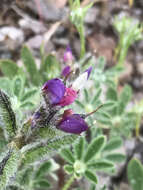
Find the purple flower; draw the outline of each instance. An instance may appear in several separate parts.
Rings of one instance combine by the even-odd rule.
[[[82,117],[78,114],[74,114],[70,115],[62,119],[58,124],[57,128],[63,131],[68,133],[79,134],[87,130],[88,129],[88,125],[87,124]]]
[[[49,102],[51,105],[55,105],[59,103],[63,97],[65,93],[66,89],[65,85],[64,84],[60,79],[56,78],[54,79],[52,79],[48,81],[44,84],[42,89],[45,94],[48,95]]]
[[[67,50],[65,51],[63,59],[64,59],[64,62],[69,63],[71,63],[73,59],[73,57],[72,52],[70,47],[69,46],[65,49]]]
[[[90,75],[92,70],[92,66],[90,67],[86,70],[84,71],[87,72],[87,81]]]
[[[64,67],[64,69],[62,71],[61,75],[65,77],[66,77],[70,74],[71,70],[70,66],[68,66]]]

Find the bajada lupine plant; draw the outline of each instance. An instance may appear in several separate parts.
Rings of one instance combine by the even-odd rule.
[[[0,99],[1,125],[4,132],[4,135],[7,140],[7,149],[1,157],[0,168],[0,185],[1,189],[5,189],[9,184],[17,172],[18,168],[23,168],[25,164],[29,164],[35,161],[41,160],[45,157],[50,153],[66,145],[70,144],[77,139],[79,134],[86,131],[88,129],[88,125],[85,120],[88,115],[77,114],[73,111],[69,109],[62,111],[64,107],[73,103],[78,96],[79,90],[81,90],[81,86],[84,86],[79,83],[83,84],[87,81],[91,72],[92,68],[89,68],[76,79],[72,82],[68,82],[67,74],[63,79],[56,78],[46,81],[41,90],[42,99],[39,107],[29,119],[21,125],[21,121],[17,120],[11,105],[10,99],[6,93],[0,90]]]

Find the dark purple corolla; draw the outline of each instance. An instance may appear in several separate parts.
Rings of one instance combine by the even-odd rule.
[[[45,94],[48,95],[49,102],[51,105],[55,105],[59,103],[63,97],[65,93],[66,89],[65,85],[64,84],[60,79],[56,78],[54,79],[52,79],[48,81],[44,84],[42,89]]]
[[[58,124],[57,128],[63,131],[68,133],[79,134],[87,130],[88,129],[88,125],[87,124],[82,117],[78,114],[72,114],[62,119]]]

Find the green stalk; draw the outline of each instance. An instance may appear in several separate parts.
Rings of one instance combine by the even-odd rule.
[[[74,176],[73,174],[68,180],[62,189],[63,190],[68,190],[71,185],[73,182],[75,177]]]
[[[141,113],[137,113],[136,126],[135,133],[136,131],[136,136],[138,139],[139,135],[139,130],[142,117],[142,114]]]
[[[85,40],[84,31],[84,27],[82,23],[81,23],[79,27],[78,26],[78,30],[80,37],[80,42],[81,46],[80,55],[80,59],[84,57],[85,53]]]

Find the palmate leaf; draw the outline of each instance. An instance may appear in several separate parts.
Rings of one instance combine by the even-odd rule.
[[[24,156],[23,163],[32,163],[36,161],[39,161],[53,152],[53,153],[57,152],[62,148],[67,145],[71,145],[78,137],[77,135],[65,135],[65,136],[57,138],[51,141],[48,141],[47,144],[43,143],[38,145],[35,147],[28,150],[28,152],[26,152]]]
[[[10,139],[15,136],[17,127],[16,126],[16,120],[15,115],[11,107],[11,104],[9,98],[5,93],[0,90],[0,113],[2,121],[1,121],[3,129],[4,129],[5,133],[7,138]]]
[[[7,160],[6,161],[3,168],[1,172],[0,179],[0,186],[1,190],[5,190],[6,187],[10,181],[10,178],[14,176],[18,168],[20,157],[20,152],[18,151],[14,151],[10,153]]]

